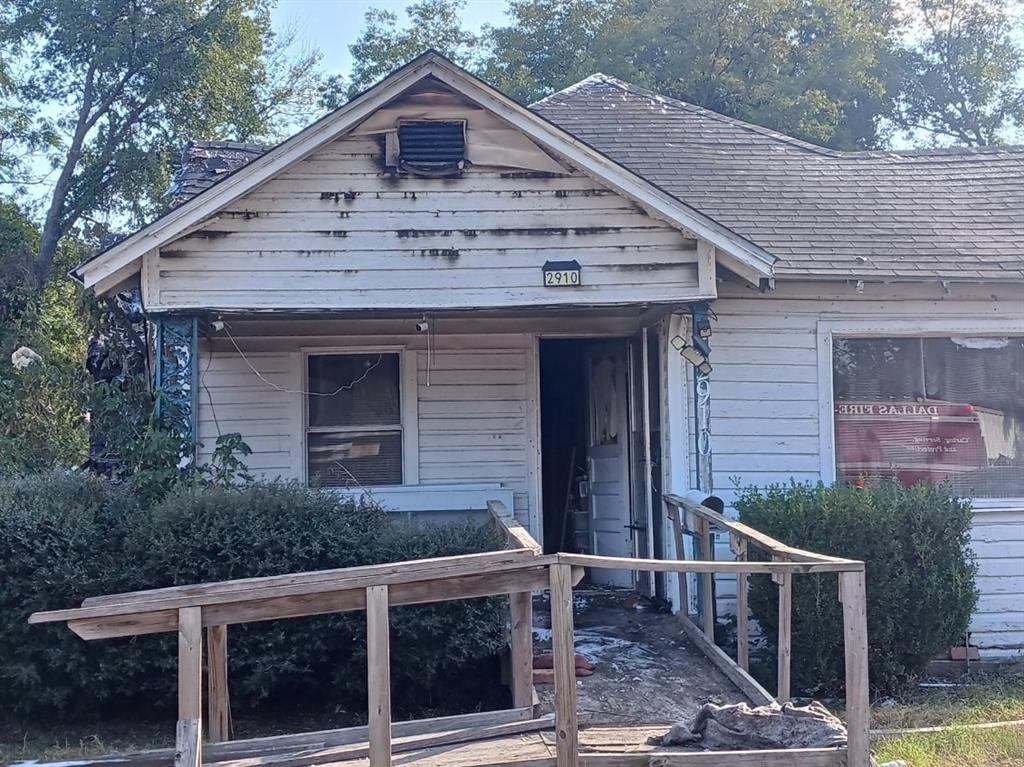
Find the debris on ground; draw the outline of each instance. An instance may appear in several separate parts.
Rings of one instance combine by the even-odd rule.
[[[540,684],[554,684],[554,657],[552,653],[544,653],[534,657],[533,681],[535,685]],[[581,653],[576,653],[574,661],[575,669],[575,676],[579,678],[591,676],[594,672],[595,665],[591,660]]]
[[[731,703],[748,700],[686,637],[676,617],[657,608],[651,601],[625,589],[591,588],[584,593],[574,592],[575,612],[575,650],[595,666],[592,675],[580,679],[577,688],[579,720],[583,726],[620,725],[630,722],[667,723],[694,718],[704,702]],[[534,635],[538,654],[547,653],[551,645],[549,609],[546,597],[539,597],[534,604]],[[554,689],[538,679],[538,694],[543,711],[554,711]],[[544,669],[535,669],[535,675],[541,675]]]
[[[661,739],[662,746],[697,746],[710,750],[737,750],[840,747],[847,744],[847,732],[842,722],[819,703],[813,702],[806,706],[795,706],[790,703],[752,707],[745,703],[729,705],[704,704],[691,726],[679,721]]]

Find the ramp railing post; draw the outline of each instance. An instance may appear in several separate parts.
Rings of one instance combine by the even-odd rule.
[[[869,730],[870,722],[870,700],[868,666],[867,614],[865,572],[861,570],[853,572],[840,572],[839,577],[839,589],[843,612],[846,692],[846,724],[848,732],[848,767],[868,767],[871,763]]]
[[[573,606],[571,566],[567,565],[552,565],[549,570],[553,658],[554,664],[555,720],[556,754],[557,767],[578,767],[578,733]]]
[[[389,614],[389,594],[387,585],[371,586],[366,589],[368,692],[369,711],[368,718],[369,762],[371,767],[391,767],[391,718],[390,685]]]
[[[210,742],[222,742],[230,739],[231,721],[228,677],[227,625],[215,625],[207,628],[208,699],[208,738]]]
[[[778,609],[778,638],[777,671],[778,680],[777,699],[780,704],[789,701],[791,696],[790,682],[791,670],[792,604],[792,572],[784,572],[777,575],[777,582],[779,586]]]
[[[513,706],[519,708],[533,705],[533,631],[532,592],[528,591],[510,594],[510,614],[511,670],[513,701]]]
[[[178,610],[178,719],[176,730],[175,767],[199,767],[201,759],[202,728],[201,724],[202,694],[202,613],[201,607],[185,607]]]

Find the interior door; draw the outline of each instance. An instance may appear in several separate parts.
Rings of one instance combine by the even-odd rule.
[[[631,557],[635,555],[630,501],[631,495],[629,462],[630,440],[628,385],[629,378],[626,340],[616,339],[591,343],[586,352],[588,401],[587,455],[590,501],[592,546],[595,554],[620,557]],[[590,576],[595,583],[627,587],[634,587],[634,575],[631,571],[593,568]]]

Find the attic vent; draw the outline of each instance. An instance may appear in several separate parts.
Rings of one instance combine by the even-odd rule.
[[[438,176],[455,174],[463,169],[465,160],[465,124],[461,121],[410,121],[400,123],[398,127],[399,152],[398,163],[400,170],[427,175],[434,175]]]

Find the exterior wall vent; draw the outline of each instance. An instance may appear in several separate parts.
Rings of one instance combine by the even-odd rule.
[[[439,176],[458,174],[465,166],[465,123],[461,121],[449,121],[431,120],[429,121],[405,121],[398,124],[398,170],[422,175]]]

